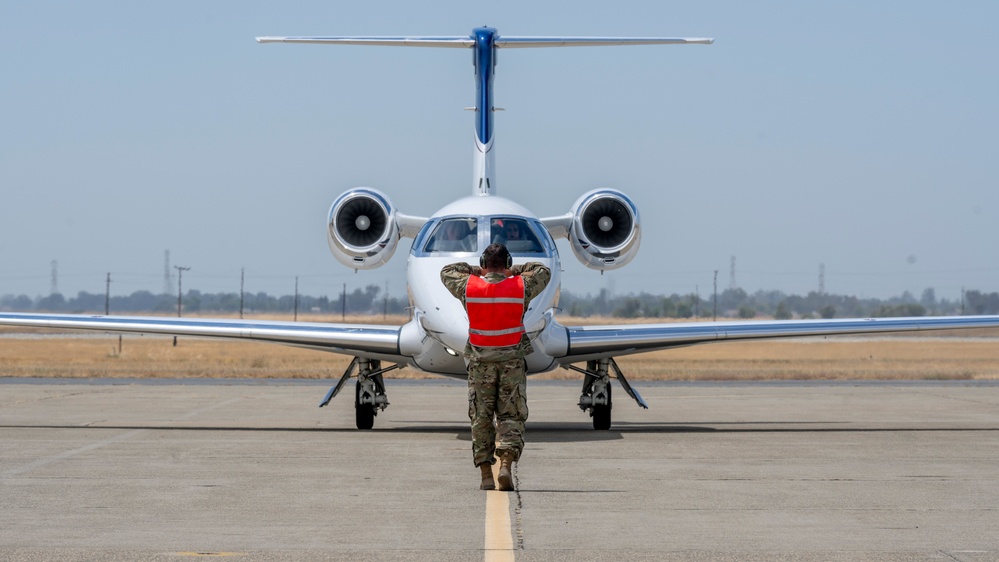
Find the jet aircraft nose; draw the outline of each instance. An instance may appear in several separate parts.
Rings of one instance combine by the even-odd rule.
[[[422,295],[433,305],[425,308],[420,322],[425,332],[429,337],[445,347],[453,357],[462,355],[468,340],[468,326],[467,315],[459,300],[450,295],[442,285],[438,287],[433,287],[433,292]]]
[[[462,355],[468,340],[468,327],[466,322],[450,322],[442,326],[437,333],[440,341],[446,348],[452,351],[457,355]]]

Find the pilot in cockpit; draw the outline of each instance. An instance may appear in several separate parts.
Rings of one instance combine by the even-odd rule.
[[[507,241],[516,241],[523,240],[524,238],[521,233],[521,224],[515,221],[507,220],[504,225],[504,231],[503,229],[504,236]]]
[[[541,248],[536,239],[530,232],[526,222],[522,220],[512,219],[493,219],[492,226],[493,242],[504,244],[511,252],[520,253],[528,252],[533,253],[540,252]]]
[[[463,240],[468,234],[468,225],[463,221],[447,221],[444,225],[444,240]]]
[[[447,220],[443,222],[429,245],[430,251],[444,251],[448,252],[461,251],[470,251],[474,250],[474,231],[469,225],[467,220]]]

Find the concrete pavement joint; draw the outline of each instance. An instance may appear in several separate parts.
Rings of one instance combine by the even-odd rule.
[[[516,495],[515,520],[515,525],[517,541],[516,550],[524,550],[524,535],[522,515],[523,502],[519,484],[519,462],[513,466],[514,492]]]
[[[39,459],[30,463],[6,471],[0,475],[0,480],[7,479],[59,461],[65,460],[73,457],[102,447],[129,439],[144,432],[149,431],[144,429],[137,429],[125,433],[116,435],[76,449],[66,451],[62,453]]]
[[[88,445],[39,459],[24,465],[7,470],[0,474],[0,480],[11,478],[50,464],[57,462],[113,444],[130,439],[145,432],[150,429],[134,429],[125,433],[106,438]],[[226,401],[192,411],[178,419],[183,420],[190,419],[213,409],[224,407],[239,400],[239,398],[233,398]]]

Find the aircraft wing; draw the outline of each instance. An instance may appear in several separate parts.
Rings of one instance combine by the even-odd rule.
[[[979,316],[912,317],[726,322],[696,322],[565,327],[568,346],[565,355],[556,357],[561,365],[578,362],[711,342],[795,337],[908,332],[933,330],[999,327],[999,316]]]
[[[0,313],[0,326],[13,326],[97,331],[121,333],[136,333],[219,338],[269,342],[402,363],[407,363],[409,358],[401,355],[399,348],[399,336],[402,326],[354,324],[334,324],[272,321],[167,317]]]

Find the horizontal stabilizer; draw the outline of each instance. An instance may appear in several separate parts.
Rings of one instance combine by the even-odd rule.
[[[298,36],[296,37],[257,37],[256,42],[261,43],[309,43],[355,45],[394,46],[425,47],[466,48],[474,45],[474,40],[468,36],[446,37],[380,37],[358,36],[326,37],[314,36]]]
[[[475,46],[475,41],[471,36],[419,37],[339,36],[292,36],[288,37],[256,37],[258,43],[304,43],[387,46],[458,48],[467,48]],[[510,37],[496,36],[494,46],[498,48],[526,48],[549,47],[650,45],[662,44],[711,44],[714,40],[710,38],[627,37]]]
[[[677,38],[655,37],[509,37],[501,36],[496,38],[495,45],[501,48],[569,47],[584,46],[616,46],[670,44],[712,44],[715,40],[711,38]]]

